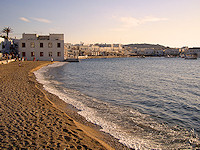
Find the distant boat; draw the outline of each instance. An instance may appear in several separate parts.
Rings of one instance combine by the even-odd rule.
[[[197,59],[197,54],[190,54],[192,55],[187,55],[186,54],[185,59]]]
[[[64,61],[71,62],[79,62],[79,59],[77,58],[68,58]]]
[[[140,58],[145,58],[145,56],[143,55],[141,55],[136,57]]]
[[[172,55],[169,55],[165,56],[165,58],[173,58],[177,57]]]

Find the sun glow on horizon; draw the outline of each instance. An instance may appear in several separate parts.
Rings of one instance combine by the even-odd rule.
[[[26,0],[18,1],[10,0],[8,1],[14,5],[10,5],[9,12],[4,6],[1,10],[8,13],[0,16],[1,21],[0,23],[1,27],[7,26],[11,26],[14,32],[10,35],[14,37],[21,38],[21,33],[34,33],[38,34],[61,33],[65,34],[65,43],[78,43],[83,40],[86,43],[154,43],[174,47],[178,47],[187,46],[192,47],[200,45],[198,39],[200,32],[199,25],[200,27],[200,21],[199,17],[200,11],[199,7],[200,1],[196,0],[175,0],[171,1],[149,0],[150,1],[143,0],[139,1],[135,0],[117,0],[114,2],[111,0],[91,0],[85,1],[79,0],[75,1],[71,0],[61,1],[58,2],[46,0],[41,1],[37,0],[33,1],[24,1]],[[4,0],[1,5],[4,5]]]

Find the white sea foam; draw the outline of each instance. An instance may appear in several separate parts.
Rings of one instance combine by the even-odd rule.
[[[45,77],[44,73],[45,73],[50,69],[48,68],[52,68],[62,66],[66,64],[66,62],[56,62],[58,63],[54,63],[50,65],[46,66],[45,66],[34,72],[35,76],[36,76],[36,80],[40,83],[44,85],[50,84],[50,83]]]
[[[55,63],[44,67],[35,72],[34,72],[38,82],[43,84],[44,89],[51,93],[56,95],[65,102],[70,104],[77,108],[79,111],[78,113],[84,117],[89,121],[102,127],[102,131],[110,134],[116,138],[122,143],[131,148],[140,149],[160,149],[164,147],[158,142],[155,142],[151,140],[154,135],[150,132],[145,132],[143,126],[147,126],[147,130],[155,130],[163,134],[166,132],[169,136],[179,134],[177,131],[170,129],[163,124],[160,124],[151,119],[148,115],[144,115],[137,111],[129,108],[121,108],[117,106],[113,106],[108,103],[100,101],[94,98],[92,98],[73,90],[63,88],[57,88],[57,85],[60,85],[60,83],[54,80],[49,80],[45,75],[49,68],[54,67],[58,67],[63,65],[67,63]],[[124,116],[124,114],[130,114],[129,119],[135,123],[134,126],[130,127],[131,130],[123,127],[127,125],[125,121],[124,122],[120,122]],[[162,138],[166,138],[162,135],[158,135],[157,139]]]

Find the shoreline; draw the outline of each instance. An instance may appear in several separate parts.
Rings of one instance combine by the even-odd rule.
[[[37,148],[50,148],[61,149],[65,148],[76,149],[82,148],[89,149],[129,149],[111,136],[103,132],[99,131],[99,127],[87,121],[81,116],[77,112],[74,108],[60,99],[56,96],[44,90],[43,85],[38,82],[33,72],[49,64],[53,64],[50,62],[23,62],[21,67],[18,66],[18,62],[14,62],[6,65],[1,65],[0,71],[5,73],[4,75],[0,75],[1,84],[1,93],[0,97],[4,99],[1,103],[1,123],[0,127],[1,131],[0,138],[1,136],[1,147],[4,148],[17,147],[22,148],[30,148],[30,146]],[[17,77],[17,80],[12,80],[14,75]],[[11,104],[14,107],[9,107],[7,103]],[[11,99],[7,95],[8,93],[11,94]],[[23,96],[22,101],[20,96],[21,94],[26,96]],[[9,110],[13,113],[6,114]],[[13,87],[12,82],[15,82],[14,86]],[[10,118],[7,121],[6,118]],[[13,88],[8,88],[11,86]],[[24,98],[28,97],[28,99]],[[15,104],[12,102],[16,102]]]

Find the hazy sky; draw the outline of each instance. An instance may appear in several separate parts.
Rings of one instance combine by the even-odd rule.
[[[64,33],[65,38],[65,42],[69,42],[74,44],[82,42],[86,43],[120,43],[124,44],[131,43],[146,43],[159,44],[172,47],[178,47],[187,46],[191,47],[196,46],[200,46],[200,0],[1,0],[0,28],[2,29],[8,26],[13,29],[12,37],[21,38],[22,33],[33,33],[47,35],[50,33]]]

